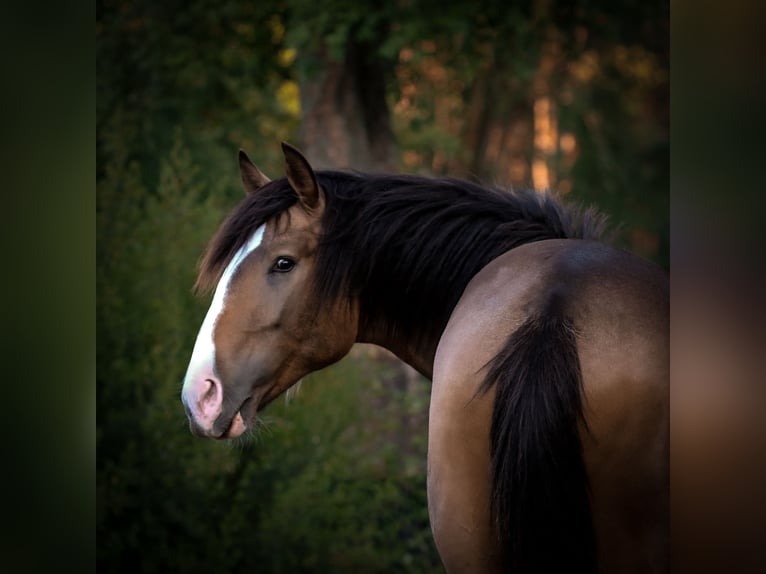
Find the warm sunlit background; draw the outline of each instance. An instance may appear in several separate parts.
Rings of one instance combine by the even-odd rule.
[[[241,146],[270,178],[282,176],[281,140],[297,144],[315,166],[465,177],[497,185],[555,189],[568,199],[596,205],[609,214],[620,246],[669,267],[668,164],[668,3],[533,0],[513,3],[485,0],[462,3],[395,1],[382,9],[370,0],[255,2],[196,0],[159,2],[106,0],[97,2],[97,83],[98,572],[440,572],[427,518],[425,476],[428,385],[385,355],[372,356],[365,350],[308,379],[289,405],[275,403],[267,410],[268,428],[253,441],[228,446],[191,437],[179,398],[181,381],[207,302],[191,295],[196,262],[218,223],[242,196],[236,158]]]

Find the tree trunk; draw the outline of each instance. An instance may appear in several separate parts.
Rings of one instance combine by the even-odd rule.
[[[551,84],[559,57],[559,50],[558,45],[552,42],[548,42],[544,46],[533,83],[532,90],[534,102],[534,152],[532,166],[532,178],[534,188],[539,191],[555,187],[557,176],[552,164],[558,150],[558,127],[556,102]]]
[[[390,116],[385,96],[386,81],[389,71],[387,65],[372,55],[373,46],[349,40],[344,59],[340,61],[332,59],[324,47],[318,55],[319,69],[315,74],[300,83],[303,115],[300,137],[303,150],[316,168],[344,168],[362,171],[391,171],[396,167],[395,148]]]

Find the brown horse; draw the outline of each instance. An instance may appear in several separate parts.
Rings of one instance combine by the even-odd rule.
[[[287,177],[270,182],[240,151],[241,176],[248,195],[220,227],[203,258],[197,288],[215,288],[214,299],[197,338],[181,395],[194,434],[214,438],[234,438],[253,426],[259,411],[303,377],[342,358],[356,341],[383,345],[432,380],[428,456],[428,502],[433,535],[448,572],[662,572],[668,570],[669,308],[667,275],[654,265],[597,241],[603,225],[600,216],[563,206],[545,193],[500,191],[457,180],[391,175],[366,175],[314,170],[296,148],[283,144]]]

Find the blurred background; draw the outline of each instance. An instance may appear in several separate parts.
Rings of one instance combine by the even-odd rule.
[[[394,1],[384,8],[368,0],[256,2],[196,0],[156,2],[97,1],[97,555],[99,572],[442,572],[428,525],[425,485],[429,384],[384,353],[362,346],[338,364],[307,378],[291,401],[276,401],[265,413],[265,428],[252,440],[224,444],[196,439],[189,433],[180,400],[181,381],[208,302],[191,294],[198,258],[223,217],[242,197],[236,157],[241,146],[270,178],[282,176],[281,140],[300,146],[314,166],[457,176],[499,185],[556,190],[569,200],[593,204],[610,215],[619,245],[669,268],[668,158],[669,82],[668,2],[533,1],[512,3],[486,0],[468,2]]]

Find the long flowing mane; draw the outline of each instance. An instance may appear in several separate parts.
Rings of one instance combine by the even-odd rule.
[[[326,199],[315,280],[316,295],[323,300],[359,298],[364,315],[371,318],[386,317],[386,322],[404,335],[419,339],[441,333],[463,290],[474,275],[497,256],[522,244],[553,238],[600,239],[605,226],[605,218],[595,212],[563,204],[550,194],[526,190],[507,191],[449,178],[437,179],[400,175],[372,175],[320,170],[316,175]],[[285,178],[271,182],[245,199],[228,217],[210,243],[201,263],[196,288],[205,290],[214,286],[231,257],[257,227],[273,217],[280,217],[298,199]]]

